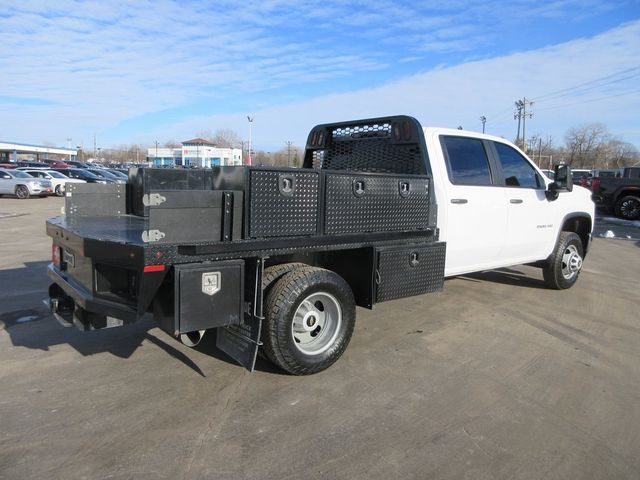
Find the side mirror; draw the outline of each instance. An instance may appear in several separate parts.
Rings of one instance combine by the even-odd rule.
[[[570,166],[563,164],[555,165],[554,172],[554,182],[550,183],[546,192],[546,198],[551,201],[558,199],[559,192],[564,191],[572,192],[573,188],[573,184],[571,170]]]
[[[554,173],[554,181],[552,185],[556,184],[555,185],[555,190],[563,190],[571,192],[573,188],[573,183],[571,169],[570,165],[563,164],[559,164],[555,166]]]

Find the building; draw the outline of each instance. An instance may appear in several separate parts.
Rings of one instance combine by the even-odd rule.
[[[168,148],[152,147],[148,149],[147,159],[154,167],[168,167],[179,166],[209,168],[213,166],[225,166],[242,165],[242,150],[238,148],[228,148],[216,147],[213,143],[201,138],[196,138],[182,142],[182,147],[178,148]]]
[[[53,155],[52,159],[67,160],[74,160],[77,154],[76,150],[67,148],[36,145],[0,141],[0,163],[15,162],[19,161],[18,154],[24,159],[25,157],[31,160],[36,160],[49,159],[49,155]]]

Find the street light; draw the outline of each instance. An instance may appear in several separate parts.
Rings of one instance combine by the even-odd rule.
[[[82,163],[83,159],[83,151],[81,146],[77,146],[76,148],[80,153],[80,160]]]
[[[248,150],[249,148],[247,160],[247,165],[251,166],[252,164],[252,159],[251,155],[252,151],[252,125],[254,118],[255,117],[248,116],[247,117],[249,124],[249,141]]]

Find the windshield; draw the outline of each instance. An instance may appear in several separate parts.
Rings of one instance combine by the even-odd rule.
[[[16,178],[33,178],[28,174],[22,171],[15,170],[10,173]]]
[[[47,173],[53,177],[54,178],[63,179],[67,179],[68,177],[58,172],[54,171],[48,171],[45,173]]]

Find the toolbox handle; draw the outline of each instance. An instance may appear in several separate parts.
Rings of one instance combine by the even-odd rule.
[[[364,195],[365,191],[365,184],[364,180],[360,179],[357,179],[353,180],[353,194],[357,197],[361,197]]]

